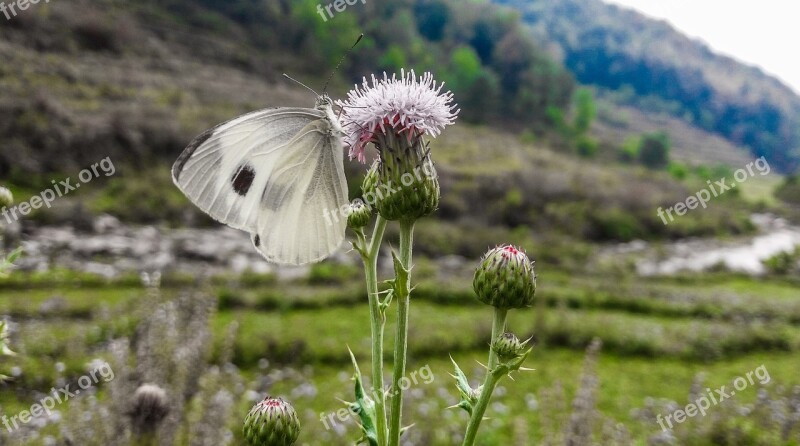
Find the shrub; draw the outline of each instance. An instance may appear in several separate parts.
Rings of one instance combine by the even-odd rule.
[[[580,155],[586,157],[592,157],[596,155],[598,148],[598,144],[596,140],[590,137],[586,136],[582,136],[578,138],[576,146]]]
[[[668,137],[665,132],[657,132],[643,135],[639,147],[639,162],[651,169],[660,169],[666,167],[669,162],[669,153],[670,145]]]
[[[786,178],[782,184],[776,189],[775,195],[781,200],[789,204],[800,205],[800,176],[796,175],[793,175]]]

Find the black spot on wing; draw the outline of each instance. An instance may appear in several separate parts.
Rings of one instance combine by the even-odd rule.
[[[237,170],[231,179],[232,189],[241,196],[245,196],[247,194],[251,187],[256,175],[254,168],[249,164],[242,164]]]
[[[190,143],[184,150],[174,164],[172,170],[172,176],[177,182],[184,166],[198,148],[210,138],[214,133],[217,127],[205,131],[190,142]]]
[[[253,237],[253,243],[256,248],[260,248],[261,241],[260,239],[260,235],[256,234]]]

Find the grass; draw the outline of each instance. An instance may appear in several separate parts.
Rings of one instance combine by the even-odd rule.
[[[767,367],[772,382],[797,382],[794,357],[787,354],[755,354],[711,364],[701,364],[671,359],[652,360],[601,354],[597,369],[600,382],[597,406],[604,414],[629,426],[635,439],[655,433],[660,429],[656,423],[642,423],[633,418],[633,410],[644,406],[648,398],[671,400],[685,406],[694,379],[699,373],[706,376],[706,385],[715,388],[729,384],[733,379],[753,370],[762,364]],[[541,392],[559,382],[563,387],[567,406],[575,395],[583,363],[583,353],[572,349],[536,349],[529,365],[537,370],[516,377],[515,381],[504,380],[487,414],[493,421],[487,423],[481,433],[487,444],[535,444],[541,440]],[[339,437],[320,421],[320,414],[335,411],[342,407],[339,399],[347,400],[351,397],[349,375],[336,368],[319,366],[306,376],[280,381],[270,390],[275,394],[290,398],[305,409],[300,417],[303,428],[301,442],[313,445],[332,444],[346,444],[357,428],[352,421],[344,423],[348,428],[344,437]],[[460,432],[466,420],[466,414],[457,409],[446,409],[456,403],[451,364],[448,359],[411,358],[408,367],[411,372],[429,366],[434,378],[430,384],[421,381],[413,387],[417,394],[416,401],[426,398],[428,416],[417,410],[410,414],[419,429],[449,434]],[[482,354],[474,353],[460,353],[453,356],[466,372],[474,385],[478,384],[480,369],[475,360],[486,361]],[[531,437],[528,443],[511,443],[515,439],[511,421],[521,417],[527,423]],[[318,392],[314,397],[299,397],[301,387],[309,381],[314,383]],[[748,388],[735,397],[741,402],[752,402],[756,397],[758,389]],[[450,444],[445,436],[433,444]]]
[[[639,422],[634,413],[649,401],[670,400],[684,405],[696,374],[705,374],[707,386],[717,388],[763,364],[769,371],[772,386],[800,384],[795,370],[800,343],[800,330],[796,319],[800,287],[789,281],[719,275],[700,282],[692,278],[604,280],[601,276],[574,275],[561,271],[542,271],[538,296],[547,303],[543,329],[538,330],[535,310],[512,312],[509,326],[520,335],[536,334],[538,343],[528,365],[537,370],[505,382],[490,407],[482,445],[519,444],[526,435],[538,442],[549,418],[566,416],[580,379],[585,347],[594,336],[605,341],[597,368],[600,385],[596,405],[605,417],[624,423],[638,442],[659,429],[656,424]],[[269,388],[255,388],[292,399],[302,418],[304,445],[349,444],[356,427],[325,429],[319,414],[339,409],[342,401],[352,398],[347,346],[352,348],[367,373],[369,338],[365,300],[358,280],[335,284],[318,278],[337,276],[329,271],[312,281],[280,282],[269,276],[216,277],[209,280],[205,290],[218,295],[218,310],[211,320],[216,358],[231,323],[238,325],[233,360],[247,380],[258,384],[267,373]],[[87,363],[103,354],[107,340],[135,336],[137,324],[150,310],[141,306],[145,292],[131,277],[109,282],[63,271],[50,277],[7,278],[0,289],[0,311],[19,324],[12,337],[12,346],[21,354],[4,362],[3,372],[18,366],[21,373],[0,396],[6,414],[29,407],[39,392],[83,374]],[[462,432],[467,414],[445,408],[456,403],[449,354],[459,363],[474,383],[478,382],[490,330],[490,312],[473,298],[464,281],[435,282],[430,278],[421,283],[412,302],[409,373],[429,365],[435,379],[430,384],[418,383],[410,393],[409,417],[416,422],[414,437],[420,444],[450,444]],[[170,299],[189,286],[187,278],[166,276],[161,299]],[[563,387],[562,409],[554,410],[546,396],[557,382]],[[757,389],[748,389],[735,397],[741,402],[753,401]],[[248,408],[246,400],[237,402],[243,413]]]

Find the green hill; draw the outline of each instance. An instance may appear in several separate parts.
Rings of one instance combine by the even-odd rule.
[[[800,166],[800,98],[788,87],[759,69],[715,53],[704,44],[691,39],[672,28],[668,23],[648,18],[634,11],[605,3],[600,0],[494,0],[495,4],[513,7],[519,11],[533,38],[550,49],[550,53],[557,56],[581,83],[593,85],[612,92],[616,103],[630,105],[649,113],[664,113],[678,117],[695,127],[721,135],[736,145],[747,147],[754,157],[764,156],[779,170],[791,172]]]
[[[724,205],[666,227],[654,212],[660,206],[670,206],[705,184],[709,170],[668,174],[618,160],[626,137],[656,130],[672,131],[676,159],[716,164],[721,161],[735,165],[748,159],[735,146],[677,118],[660,118],[635,107],[623,108],[602,90],[597,94],[597,118],[589,130],[576,130],[581,107],[574,107],[575,85],[570,74],[532,39],[518,16],[509,9],[473,1],[456,8],[449,2],[428,0],[357,4],[325,22],[312,1],[228,2],[173,0],[131,3],[78,1],[78,6],[61,3],[39,4],[0,29],[0,86],[5,94],[0,99],[0,174],[15,187],[35,191],[58,175],[70,175],[108,156],[121,168],[107,188],[80,191],[90,210],[109,212],[134,222],[168,221],[183,226],[199,217],[169,181],[168,167],[192,137],[209,127],[244,112],[269,106],[311,106],[314,95],[279,76],[286,71],[315,87],[321,86],[335,63],[361,30],[367,37],[347,59],[330,92],[340,98],[353,81],[375,71],[409,67],[432,70],[454,90],[462,114],[458,124],[434,145],[443,175],[444,199],[437,228],[430,228],[431,245],[466,254],[470,247],[450,246],[440,235],[465,231],[489,243],[499,237],[488,226],[526,240],[534,233],[599,241],[739,233],[752,229],[746,219],[751,207],[733,193]],[[350,178],[354,188],[364,167],[350,162]],[[581,146],[597,151],[593,159],[577,156]],[[41,221],[57,222],[62,217],[42,214]],[[697,144],[707,149],[701,156],[694,155]]]

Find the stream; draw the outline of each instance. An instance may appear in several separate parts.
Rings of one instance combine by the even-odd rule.
[[[728,241],[713,239],[690,239],[673,242],[663,246],[659,254],[649,253],[636,263],[636,270],[641,275],[671,275],[681,272],[699,272],[722,265],[729,270],[754,275],[760,275],[766,272],[763,261],[781,252],[790,252],[800,245],[800,227],[792,226],[785,220],[770,214],[755,214],[750,217],[758,229],[758,235]]]

